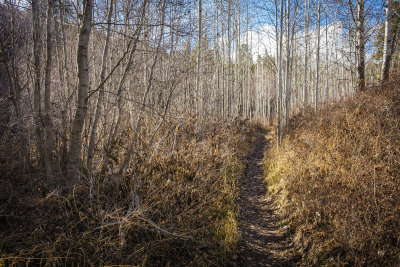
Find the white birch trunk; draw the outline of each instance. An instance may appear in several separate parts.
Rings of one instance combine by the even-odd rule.
[[[197,63],[196,84],[196,90],[195,94],[196,108],[196,116],[200,118],[201,110],[201,102],[200,97],[201,91],[200,93],[201,87],[200,82],[201,74],[201,52],[202,46],[201,48],[202,28],[202,0],[199,0],[198,11],[198,42],[197,59]]]
[[[392,13],[392,0],[386,0],[385,13],[386,13],[385,28],[384,44],[383,53],[382,75],[382,83],[385,83],[389,78],[390,64],[392,56],[391,45],[391,35]]]
[[[309,32],[309,0],[305,0],[305,41],[305,45],[304,64],[304,75],[303,94],[303,99],[304,107],[307,106],[308,98],[308,83],[307,85],[308,79],[307,80],[308,74],[307,75],[308,68],[308,56]]]
[[[318,114],[318,110],[319,90],[319,75],[320,55],[320,30],[321,10],[321,0],[319,0],[318,3],[318,7],[317,30],[317,42],[316,61],[316,75],[315,94],[315,108],[314,108],[316,116]]]
[[[105,44],[103,54],[101,71],[100,78],[100,82],[99,95],[97,101],[95,113],[93,123],[91,129],[89,140],[88,152],[87,161],[87,166],[89,173],[91,172],[94,153],[95,143],[97,131],[98,124],[102,111],[102,103],[104,96],[104,83],[105,79],[106,65],[108,54],[111,31],[111,22],[114,4],[114,0],[111,0],[110,5],[108,12],[107,23],[107,28]]]
[[[89,83],[88,49],[92,23],[93,0],[85,0],[84,7],[84,12],[82,24],[79,35],[77,54],[78,76],[78,92],[77,107],[74,119],[72,123],[72,127],[70,143],[70,148],[68,153],[67,166],[67,182],[69,186],[75,185],[79,180],[80,173],[79,170],[81,163],[82,130],[86,118],[87,108],[87,102]]]

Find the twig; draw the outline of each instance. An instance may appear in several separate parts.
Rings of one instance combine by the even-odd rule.
[[[136,217],[139,219],[147,223],[160,232],[165,234],[171,236],[177,237],[185,239],[189,239],[193,240],[193,237],[177,233],[168,231],[162,228],[152,221],[151,220],[139,217]],[[101,230],[102,229],[116,225],[120,225],[125,222],[128,220],[126,219],[130,216],[126,216],[128,217],[125,217],[121,220],[120,221],[112,222],[93,228],[93,231]],[[143,226],[141,226],[141,227],[142,227],[149,229]]]
[[[169,235],[186,239],[193,239],[193,237],[180,234],[172,232],[170,232],[162,228],[156,224],[152,221],[148,219],[143,219],[145,218],[138,217],[138,219],[139,219],[146,222],[161,232],[165,234]]]

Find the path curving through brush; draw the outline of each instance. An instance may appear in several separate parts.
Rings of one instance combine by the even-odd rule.
[[[279,226],[274,203],[271,198],[266,196],[266,187],[263,176],[262,161],[267,141],[264,134],[259,134],[255,142],[253,150],[246,160],[246,167],[243,175],[240,179],[239,184],[240,189],[239,196],[239,204],[240,210],[238,218],[239,224],[239,231],[243,240],[239,244],[238,251],[237,266],[291,266],[291,260],[287,258],[288,252],[291,248],[290,242],[286,238],[285,231]]]

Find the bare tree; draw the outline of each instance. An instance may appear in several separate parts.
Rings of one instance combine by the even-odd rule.
[[[282,58],[283,36],[283,20],[284,14],[283,16],[284,7],[283,0],[281,0],[280,3],[280,13],[279,34],[277,30],[277,37],[278,35],[277,42],[277,65],[276,63],[277,69],[277,98],[276,102],[277,106],[276,108],[277,112],[276,111],[277,121],[277,144],[279,148],[279,146],[281,142],[282,134],[281,115],[282,103],[281,105],[282,97]],[[276,18],[276,29],[278,29],[278,6],[277,2],[275,2]]]
[[[200,116],[201,110],[201,103],[200,99],[201,91],[200,93],[201,87],[201,53],[202,45],[201,47],[202,37],[202,0],[199,0],[198,7],[198,42],[197,59],[197,63],[196,84],[196,94],[195,98],[196,104],[196,116]]]
[[[52,57],[53,49],[53,26],[52,21],[54,17],[54,5],[55,0],[48,0],[47,19],[47,28],[46,51],[46,65],[45,70],[44,105],[44,114],[43,119],[45,139],[45,150],[44,157],[46,172],[46,176],[49,181],[54,181],[53,155],[54,146],[53,139],[52,122],[50,117],[51,107],[50,103],[51,91],[52,68],[53,56]]]
[[[291,86],[292,79],[293,55],[295,47],[294,44],[294,39],[296,24],[297,9],[297,5],[294,6],[293,16],[290,15],[290,0],[287,0],[286,28],[287,31],[286,36],[287,40],[286,41],[286,83],[285,81],[286,87],[286,92],[285,107],[286,105],[285,114],[285,127],[289,127],[289,119],[292,97],[292,84]],[[290,25],[290,20],[293,19],[292,25]]]
[[[386,14],[385,26],[384,45],[383,54],[382,75],[382,83],[386,82],[389,78],[390,64],[392,56],[391,45],[391,33],[392,11],[392,0],[386,0],[385,12]]]
[[[42,121],[41,98],[41,54],[42,48],[40,18],[39,14],[40,10],[39,0],[32,0],[31,4],[32,8],[32,20],[33,28],[32,32],[33,36],[33,46],[34,68],[34,118],[36,138],[36,144],[38,152],[38,157],[40,162],[43,168],[44,163],[43,158],[44,158],[43,137]]]
[[[356,51],[357,74],[357,90],[362,92],[365,88],[365,29],[364,25],[365,21],[365,9],[364,11],[365,4],[364,0],[356,0],[356,7],[352,4],[350,0],[349,1],[349,6],[354,23],[355,21],[356,37]]]
[[[99,94],[96,106],[96,108],[90,135],[87,156],[87,167],[90,173],[91,172],[94,153],[96,136],[97,132],[98,124],[102,111],[102,103],[104,96],[104,86],[105,80],[106,66],[109,49],[110,38],[111,34],[112,18],[114,4],[114,0],[110,0],[110,5],[108,9],[107,22],[107,27],[105,44],[103,54],[101,71],[100,78]]]
[[[138,135],[141,129],[141,125],[149,94],[153,81],[155,69],[159,57],[162,40],[163,40],[165,23],[165,1],[163,1],[162,5],[160,25],[161,25],[160,36],[157,42],[157,46],[155,52],[148,79],[146,89],[143,96],[140,106],[139,115],[138,113],[136,124],[134,131],[134,136],[130,143],[128,148],[127,153],[120,167],[119,172],[122,175],[124,175],[128,166]]]
[[[308,64],[308,58],[309,54],[308,50],[309,40],[309,0],[305,0],[305,26],[304,24],[305,30],[304,40],[305,44],[304,61],[304,75],[303,80],[304,78],[303,91],[303,100],[304,106],[306,106],[308,101],[308,86],[307,82],[308,82],[307,78]]]
[[[325,36],[325,54],[326,52],[325,59],[325,88],[324,101],[328,101],[329,99],[329,52],[328,33],[329,26],[328,21],[328,12],[325,13],[326,17],[326,21]]]
[[[79,36],[77,54],[78,78],[78,88],[77,107],[74,119],[73,118],[70,145],[67,161],[67,173],[68,185],[75,185],[79,180],[80,173],[79,170],[81,163],[82,132],[84,123],[86,118],[88,97],[89,81],[88,49],[88,47],[92,24],[93,4],[93,0],[84,0],[83,11],[84,9],[83,16],[82,25],[80,29]]]
[[[320,31],[321,11],[321,0],[318,1],[317,16],[318,16],[317,21],[317,42],[316,61],[316,75],[315,94],[315,108],[314,108],[316,116],[318,114],[318,110],[319,92],[319,75],[320,55]]]

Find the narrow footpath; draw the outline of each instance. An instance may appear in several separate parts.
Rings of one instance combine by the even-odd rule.
[[[263,177],[262,160],[264,155],[264,151],[267,141],[264,135],[260,134],[256,139],[253,151],[246,160],[246,166],[244,174],[240,181],[239,205],[240,209],[238,220],[239,220],[239,230],[241,234],[242,240],[239,245],[238,250],[237,266],[289,266],[293,265],[287,257],[287,251],[291,249],[290,243],[285,236],[285,231],[279,227],[273,200],[266,196],[266,187]]]

